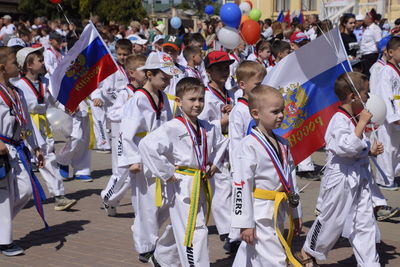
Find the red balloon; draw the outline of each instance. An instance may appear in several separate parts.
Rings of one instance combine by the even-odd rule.
[[[261,31],[261,27],[259,23],[253,20],[246,20],[248,21],[244,21],[240,29],[241,35],[243,39],[247,44],[252,45],[256,44],[259,39],[260,39]]]
[[[63,1],[61,0],[50,0],[51,3],[55,4],[59,4]]]

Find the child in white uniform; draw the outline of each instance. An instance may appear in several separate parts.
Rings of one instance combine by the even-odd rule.
[[[117,97],[113,106],[109,108],[108,118],[111,122],[112,136],[112,174],[106,187],[101,193],[101,197],[108,216],[116,216],[116,207],[118,206],[119,202],[130,187],[130,179],[128,179],[128,173],[126,168],[118,168],[118,156],[120,153],[121,143],[119,138],[121,118],[123,114],[123,110],[126,103],[134,94],[137,89],[142,88],[146,81],[146,77],[144,71],[136,69],[145,65],[146,59],[145,55],[132,55],[127,57],[125,64],[127,74],[131,83],[124,89],[118,92]]]
[[[15,256],[24,253],[24,250],[13,242],[12,236],[13,232],[12,221],[20,210],[27,204],[32,195],[33,188],[37,188],[36,193],[43,193],[34,179],[33,173],[30,167],[30,161],[25,152],[26,148],[22,139],[25,138],[31,149],[35,151],[39,167],[43,167],[44,160],[39,147],[43,145],[45,141],[40,136],[36,128],[32,124],[22,92],[9,83],[10,78],[18,77],[18,69],[15,54],[11,48],[5,47],[0,47],[0,112],[2,120],[0,122],[0,153],[3,162],[2,167],[4,168],[0,180],[0,212],[1,216],[0,225],[0,252],[7,256]],[[44,217],[40,203],[37,207],[40,214]]]
[[[118,166],[129,169],[130,173],[132,194],[132,205],[135,212],[135,219],[132,228],[135,247],[139,254],[139,260],[143,262],[148,262],[151,258],[155,249],[159,233],[160,224],[168,217],[168,211],[165,209],[161,209],[155,205],[156,179],[152,173],[147,167],[142,165],[142,159],[139,151],[138,146],[142,138],[172,118],[172,113],[169,105],[167,96],[163,91],[168,85],[172,75],[180,75],[180,70],[176,68],[171,58],[168,54],[161,52],[153,52],[148,57],[145,65],[137,70],[145,70],[147,81],[143,88],[136,90],[134,95],[125,105],[120,126],[121,150],[118,157]]]
[[[51,105],[63,108],[61,104],[53,98],[49,91],[49,81],[47,78],[38,76],[44,72],[43,55],[42,56],[43,48],[23,48],[17,52],[17,61],[23,72],[24,76],[13,84],[23,91],[28,105],[28,110],[43,139],[46,140],[46,144],[42,147],[46,161],[44,167],[39,169],[43,179],[44,179],[51,195],[55,196],[55,210],[59,211],[69,209],[78,202],[64,197],[65,191],[62,177],[59,173],[59,168],[56,163],[54,151],[54,141],[46,116],[47,108]]]
[[[226,142],[211,123],[197,119],[204,106],[204,87],[199,79],[188,77],[179,81],[176,88],[177,102],[183,114],[166,123],[143,139],[139,146],[144,162],[156,176],[160,177],[167,186],[167,195],[172,229],[167,227],[167,231],[173,231],[173,236],[165,233],[159,240],[159,244],[173,243],[174,236],[179,253],[180,262],[182,266],[209,266],[207,222],[211,206],[211,187],[209,179],[213,176],[221,157],[226,149],[222,147]],[[170,256],[164,249],[160,253],[158,245],[155,252],[155,258],[161,266],[170,266],[163,261]]]
[[[253,89],[249,95],[249,109],[252,116],[258,125],[251,129],[251,133],[243,139],[232,155],[233,159],[234,198],[232,210],[232,227],[240,229],[242,242],[236,255],[233,266],[287,266],[287,257],[294,266],[301,266],[294,258],[290,251],[292,235],[300,233],[302,220],[294,166],[289,149],[289,145],[286,140],[274,134],[273,130],[279,128],[283,120],[284,102],[282,95],[274,88],[262,84]],[[290,228],[287,240],[282,236],[286,211],[290,216]]]
[[[368,155],[376,156],[383,152],[383,147],[381,143],[376,141],[371,147],[369,142],[364,133],[365,129],[373,115],[363,108],[362,102],[366,102],[368,98],[369,86],[367,77],[360,73],[351,72],[338,77],[335,84],[335,92],[342,104],[337,112],[332,118],[328,126],[325,137],[328,164],[325,171],[322,185],[324,192],[322,196],[321,214],[317,217],[308,233],[303,249],[297,256],[307,267],[316,265],[315,258],[319,260],[326,260],[328,253],[333,247],[340,236],[348,238],[352,247],[359,266],[380,266],[379,259],[376,249],[376,242],[380,241],[379,232],[374,216],[371,197],[370,182],[373,178],[369,168],[369,162]],[[351,78],[359,93],[354,92],[347,74]],[[359,121],[355,120],[355,114],[358,114]]]

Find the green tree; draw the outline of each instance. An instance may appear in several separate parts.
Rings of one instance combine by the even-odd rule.
[[[86,19],[90,17],[90,14],[95,14],[100,16],[104,20],[108,21],[112,20],[121,23],[127,23],[133,19],[139,20],[146,17],[146,11],[142,5],[141,0],[63,0],[61,4],[67,16],[72,19]],[[26,14],[31,19],[38,16],[45,16],[51,19],[58,18],[63,18],[63,15],[57,6],[48,0],[21,0],[19,6],[19,10]]]

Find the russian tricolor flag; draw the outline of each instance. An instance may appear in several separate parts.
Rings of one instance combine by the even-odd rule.
[[[82,100],[91,94],[91,92],[98,88],[100,82],[118,70],[117,65],[99,34],[94,25],[90,22],[85,28],[79,39],[69,51],[58,66],[51,77],[51,91],[54,97],[70,111],[74,111]]]
[[[292,155],[296,164],[299,163],[324,145],[324,136],[329,122],[331,118],[337,110],[340,103],[334,92],[334,84],[337,77],[347,71],[351,71],[351,67],[341,38],[339,30],[336,28],[329,32],[290,54],[277,64],[267,75],[263,83],[278,89],[281,91],[285,98],[285,118],[281,127],[274,132],[284,137],[289,141],[291,147]]]

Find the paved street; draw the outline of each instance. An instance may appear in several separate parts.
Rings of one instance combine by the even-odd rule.
[[[44,232],[42,222],[31,202],[16,218],[14,222],[14,240],[26,250],[26,255],[10,258],[0,255],[0,267],[35,266],[39,267],[54,266],[66,266],[70,267],[77,266],[113,267],[126,266],[148,266],[137,261],[137,255],[133,249],[132,237],[130,228],[134,217],[130,202],[130,196],[126,196],[118,209],[118,214],[116,218],[107,217],[101,208],[100,192],[106,183],[111,172],[111,156],[93,152],[92,164],[93,168],[92,175],[95,180],[91,184],[80,181],[65,182],[67,197],[79,200],[78,204],[70,212],[56,212],[54,208],[53,199],[48,200],[44,206],[46,217],[52,229],[48,232]],[[386,266],[400,266],[400,258],[397,250],[400,246],[400,233],[398,229],[399,217],[387,222],[380,222],[379,226],[381,230],[382,241],[378,246],[382,264]],[[352,255],[352,250],[347,240],[340,240],[329,256],[329,261],[319,263],[323,266],[356,266],[355,259]],[[319,188],[319,182],[312,182],[301,195],[304,214],[304,231],[307,232],[313,221],[314,217],[313,212]],[[224,253],[212,219],[209,229],[210,251],[212,266],[230,266],[233,260]],[[392,206],[400,206],[399,192],[384,192]],[[317,163],[323,166],[323,154],[319,152],[313,155]],[[305,238],[304,234],[295,240],[296,247],[300,246]],[[307,182],[299,179],[300,187],[304,186]]]

